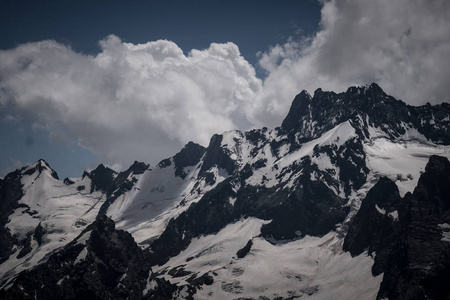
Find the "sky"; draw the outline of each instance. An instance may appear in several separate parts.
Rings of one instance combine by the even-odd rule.
[[[412,105],[449,102],[450,88],[450,0],[276,0],[243,1],[199,0],[169,1],[139,0],[135,1],[1,0],[0,6],[0,176],[42,158],[49,162],[61,177],[76,177],[102,163],[119,171],[126,168],[136,160],[155,165],[161,160],[175,154],[190,140],[207,147],[211,135],[230,130],[279,126],[296,94],[306,89],[311,94],[318,88],[340,92],[351,86],[377,82],[387,93]]]

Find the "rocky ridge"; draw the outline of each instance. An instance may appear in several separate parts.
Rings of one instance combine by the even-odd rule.
[[[138,298],[147,278],[161,279],[161,295],[190,299],[244,297],[248,298],[289,299],[303,296],[323,298],[345,286],[347,291],[340,290],[341,298],[353,288],[349,285],[337,284],[324,270],[350,265],[363,272],[367,287],[366,291],[353,291],[353,298],[357,293],[371,297],[398,299],[425,296],[438,299],[448,295],[448,290],[438,287],[448,274],[447,207],[448,193],[436,177],[446,178],[445,167],[445,158],[438,158],[435,153],[450,158],[450,113],[448,104],[412,107],[385,94],[377,84],[363,87],[352,87],[340,94],[318,90],[312,96],[304,91],[295,97],[290,110],[281,126],[272,130],[265,128],[245,132],[235,131],[214,135],[206,148],[191,142],[173,157],[162,161],[154,168],[136,161],[128,170],[118,173],[102,165],[78,178],[68,178],[61,182],[50,167],[36,165],[11,173],[0,182],[1,205],[6,205],[0,220],[0,232],[5,238],[0,245],[0,253],[4,262],[0,267],[2,286],[12,293],[21,293],[17,283],[29,272],[49,272],[56,256],[84,250],[74,241],[87,232],[91,225],[109,221],[105,216],[112,218],[118,228],[130,232],[141,248],[138,256],[144,257],[147,276],[131,288],[135,294],[121,294],[119,286],[122,268],[97,297]],[[253,260],[265,263],[276,248],[292,254],[292,261],[304,261],[295,267],[290,263],[270,266],[279,270],[281,286],[273,285],[273,291],[256,290],[268,284],[246,280],[243,276],[251,276],[254,264],[247,263]],[[428,261],[417,257],[422,249],[411,247],[429,238],[431,244],[422,243],[435,251]],[[316,259],[314,277],[308,273],[308,258],[320,254]],[[54,218],[54,210],[67,221],[63,227]],[[346,282],[356,281],[352,274],[340,271]],[[316,249],[311,255],[289,248]],[[42,284],[36,282],[25,289],[28,294]],[[120,265],[136,264],[125,259]],[[94,280],[105,283],[106,278],[99,277]],[[70,214],[64,208],[72,204]],[[96,249],[88,249],[95,257]],[[37,193],[44,188],[51,192]],[[119,247],[131,247],[129,242]],[[292,268],[286,275],[283,270]],[[60,275],[71,271],[64,269]]]

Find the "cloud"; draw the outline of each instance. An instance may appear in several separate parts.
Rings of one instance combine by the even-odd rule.
[[[173,41],[161,40],[136,45],[123,42],[117,36],[111,35],[100,41],[101,52],[95,57],[77,53],[69,47],[50,40],[20,45],[15,49],[0,51],[0,105],[6,109],[15,108],[4,113],[19,120],[32,115],[34,128],[45,129],[54,140],[76,144],[95,153],[105,164],[128,166],[135,159],[153,163],[172,155],[189,139],[207,146],[210,135],[237,128],[243,130],[253,127],[274,127],[280,125],[295,95],[305,88],[311,93],[319,87],[327,90],[342,91],[353,85],[361,85],[377,82],[386,92],[411,104],[438,103],[450,100],[450,69],[447,62],[450,55],[450,3],[446,0],[380,0],[332,0],[323,2],[320,30],[313,35],[298,39],[292,38],[282,45],[276,45],[260,55],[259,65],[268,73],[263,83],[256,77],[254,68],[241,56],[237,45],[232,43],[212,44],[205,50],[193,50],[186,55]]]
[[[251,125],[245,114],[246,108],[263,83],[256,78],[254,68],[241,56],[238,48],[234,43],[213,44],[206,50],[193,50],[186,56],[174,42],[162,40],[136,45],[122,42],[118,37],[111,35],[99,42],[102,50],[97,56],[88,56],[75,52],[67,46],[51,41],[23,44],[14,49],[0,52],[0,103],[5,107],[14,107],[17,113],[32,115],[35,120],[34,128],[46,129],[53,139],[65,142],[76,141],[79,146],[90,150],[106,163],[127,166],[135,159],[156,163],[161,159],[172,155],[185,143],[191,140],[207,145],[212,134],[238,128],[247,128]]]
[[[20,169],[26,165],[30,164],[32,163],[27,162],[23,162],[19,160],[13,159],[15,158],[9,157],[7,160],[4,156],[3,158],[3,162],[5,166],[1,169],[0,174],[0,179],[2,179],[9,173],[14,171],[18,169]]]
[[[305,89],[311,93],[319,87],[327,90],[342,91],[353,85],[361,85],[377,82],[386,92],[411,104],[438,103],[450,101],[450,69],[447,63],[450,52],[450,2],[446,0],[401,0],[397,1],[347,0],[324,1],[321,13],[321,28],[315,35],[298,40],[291,39],[283,45],[277,45],[261,55],[259,63],[268,73],[263,89],[259,91],[251,115],[254,123],[275,126],[279,124],[293,98],[300,90]]]

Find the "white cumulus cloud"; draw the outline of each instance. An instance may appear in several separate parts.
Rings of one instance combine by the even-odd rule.
[[[254,69],[240,54],[238,47],[234,43],[213,44],[206,50],[193,50],[187,55],[173,42],[162,40],[136,45],[122,42],[118,37],[111,35],[99,42],[102,50],[97,56],[87,56],[75,52],[67,46],[51,41],[24,44],[14,49],[0,52],[0,103],[6,107],[13,103],[17,111],[34,115],[36,127],[47,130],[54,139],[70,141],[76,140],[80,147],[89,149],[107,163],[129,165],[134,159],[155,163],[160,159],[173,155],[185,143],[191,140],[207,145],[212,134],[238,128],[248,128],[250,124],[245,114],[246,108],[256,92],[261,89],[261,81],[256,78]]]
[[[386,92],[410,104],[439,103],[450,99],[450,69],[448,65],[450,54],[450,0],[332,0],[323,2],[319,32],[300,40],[291,38],[284,45],[275,45],[260,55],[259,65],[268,73],[263,83],[256,77],[254,68],[241,55],[237,45],[232,43],[212,44],[205,50],[192,50],[186,54],[172,41],[160,40],[137,45],[121,41],[119,37],[111,35],[100,41],[101,52],[94,56],[83,55],[53,40],[24,44],[13,49],[0,51],[0,108],[14,111],[3,113],[19,119],[32,116],[36,127],[48,131],[52,139],[75,143],[91,151],[107,164],[127,166],[135,159],[153,163],[172,155],[190,140],[207,145],[211,135],[236,128],[243,130],[261,126],[274,127],[280,125],[295,95],[305,88],[311,93],[318,88],[340,92],[352,85],[362,85],[377,82]]]

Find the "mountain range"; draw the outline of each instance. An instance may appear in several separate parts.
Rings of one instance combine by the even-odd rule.
[[[280,127],[227,132],[213,135],[207,148],[189,141],[177,154],[153,166],[137,161],[125,171],[117,172],[103,165],[77,178],[60,178],[44,159],[10,173],[0,180],[0,299],[288,299],[448,299],[450,295],[450,116],[450,104],[411,106],[386,94],[376,83],[366,86],[349,88],[346,92],[338,93],[316,90],[313,96],[304,91],[297,95]]]

